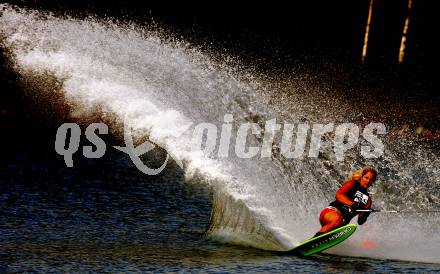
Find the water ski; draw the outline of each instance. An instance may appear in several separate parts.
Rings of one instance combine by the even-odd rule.
[[[356,229],[356,224],[348,224],[324,234],[310,239],[297,245],[294,249],[290,250],[290,252],[298,253],[303,256],[309,256],[323,251],[340,243],[346,239],[354,233]]]

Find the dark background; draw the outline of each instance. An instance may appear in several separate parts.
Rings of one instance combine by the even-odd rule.
[[[407,2],[402,0],[375,1],[374,4],[366,64],[361,65],[361,55],[369,5],[369,0],[346,1],[299,1],[281,2],[269,1],[264,3],[221,1],[196,2],[192,1],[96,1],[44,1],[32,0],[28,1],[8,1],[18,6],[50,11],[62,16],[69,15],[80,18],[92,15],[115,18],[124,21],[129,20],[141,25],[156,25],[171,32],[173,36],[199,46],[239,57],[241,62],[267,74],[286,75],[303,71],[313,71],[317,78],[329,82],[338,82],[342,73],[347,86],[355,90],[361,86],[367,86],[373,95],[378,92],[401,98],[406,101],[418,101],[418,106],[425,104],[431,108],[439,103],[436,61],[438,45],[434,37],[438,31],[435,27],[436,16],[433,1],[414,1],[407,45],[405,63],[397,65],[400,42],[407,11]],[[1,144],[13,142],[22,144],[26,140],[24,150],[37,146],[52,150],[53,145],[47,138],[52,139],[59,124],[66,121],[67,116],[50,114],[52,110],[42,102],[28,96],[16,73],[12,70],[4,48],[0,48],[0,89],[3,95],[0,104]],[[433,132],[437,131],[439,112],[433,111],[427,118],[425,113],[422,119]],[[5,152],[13,152],[20,148],[5,145]]]
[[[238,45],[272,57],[276,55],[274,51],[281,50],[289,52],[297,58],[302,55],[313,56],[318,59],[328,59],[355,64],[359,63],[368,11],[369,0],[349,1],[295,1],[295,3],[277,2],[256,3],[249,1],[212,1],[208,2],[186,1],[87,1],[83,0],[73,1],[46,1],[33,0],[29,1],[11,1],[17,5],[81,17],[93,14],[131,20],[141,24],[156,22],[170,26],[179,33],[198,37],[209,36],[222,42],[228,47]],[[407,1],[403,0],[375,1],[374,3],[368,63],[386,67],[396,65],[401,36],[407,12]],[[434,66],[435,45],[434,41],[436,16],[432,1],[414,1],[412,13],[413,17],[409,32],[406,65],[419,69]]]

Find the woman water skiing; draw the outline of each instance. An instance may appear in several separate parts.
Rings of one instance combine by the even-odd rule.
[[[358,209],[371,209],[372,200],[367,190],[375,180],[377,176],[377,172],[372,166],[366,166],[360,171],[355,172],[351,178],[343,184],[336,194],[336,200],[333,202],[321,212],[319,219],[322,226],[320,230],[316,233],[314,237],[321,235],[344,225],[348,224],[353,217],[359,214],[358,219],[358,224],[361,225],[365,223],[370,212],[365,212],[359,213],[355,211]]]

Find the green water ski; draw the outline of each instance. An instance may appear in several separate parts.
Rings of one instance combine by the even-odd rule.
[[[310,239],[297,245],[294,249],[290,250],[290,252],[294,252],[303,256],[309,256],[321,252],[342,242],[349,237],[355,232],[356,228],[356,224],[348,224],[324,234]]]

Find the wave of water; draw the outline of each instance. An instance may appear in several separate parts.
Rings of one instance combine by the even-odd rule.
[[[260,80],[258,73],[243,72],[226,62],[216,61],[208,54],[155,30],[148,30],[129,24],[118,24],[96,19],[78,20],[71,18],[58,18],[44,13],[1,5],[0,30],[3,45],[11,54],[11,60],[25,81],[44,88],[46,93],[62,93],[72,110],[71,116],[79,119],[86,117],[99,108],[103,117],[110,116],[129,123],[140,139],[145,136],[168,151],[174,158],[183,162],[186,181],[213,186],[214,196],[210,236],[223,241],[272,250],[286,250],[312,235],[319,227],[317,219],[320,210],[331,201],[338,186],[351,172],[365,164],[372,164],[378,168],[381,177],[373,190],[375,205],[393,209],[409,209],[421,211],[439,207],[440,163],[437,151],[411,141],[384,136],[385,152],[381,158],[365,161],[355,149],[347,154],[343,162],[336,161],[331,148],[330,135],[324,138],[324,146],[319,158],[284,159],[273,147],[274,154],[269,158],[239,159],[230,149],[229,157],[218,157],[216,153],[206,155],[191,151],[192,132],[186,131],[176,138],[176,132],[182,132],[187,126],[209,121],[221,128],[225,114],[233,113],[233,129],[244,122],[256,122],[263,126],[265,121],[274,118],[294,124],[300,122],[362,122],[357,113],[345,114],[347,102],[340,98],[323,95],[312,86],[302,83],[305,93],[294,89],[301,83],[278,84]],[[338,254],[434,262],[439,262],[440,240],[438,214],[421,214],[408,215],[374,215],[352,238],[331,251]],[[252,136],[249,143],[259,145],[262,140]],[[60,85],[48,86],[49,79],[55,78]],[[366,241],[373,244],[365,248]]]

